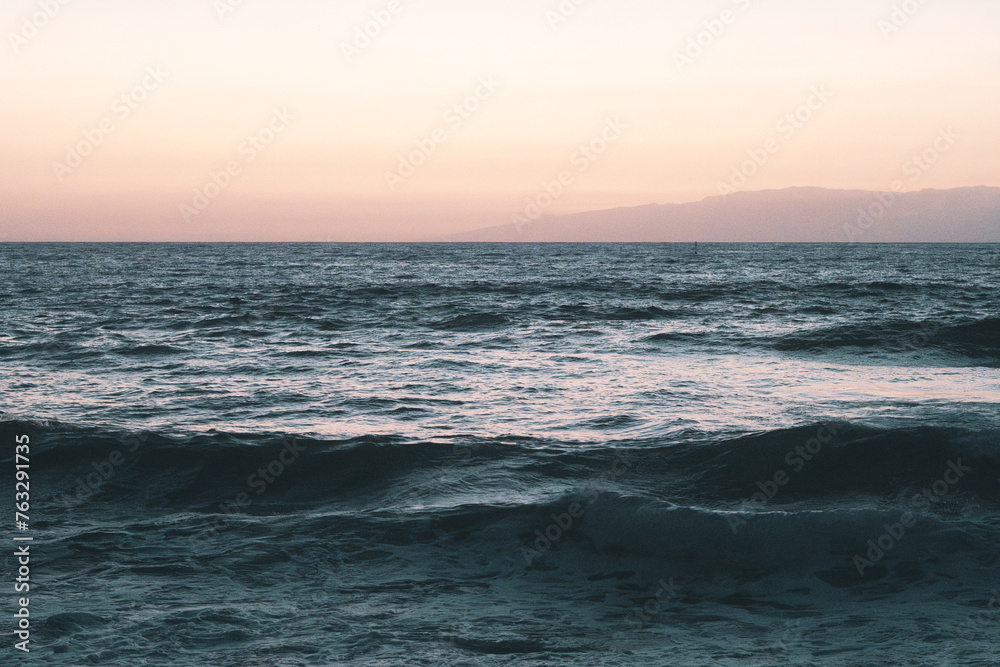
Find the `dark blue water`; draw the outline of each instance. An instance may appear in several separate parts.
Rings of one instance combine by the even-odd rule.
[[[994,665],[1000,622],[1000,246],[788,245],[6,245],[0,245],[0,441],[11,460],[15,435],[30,435],[32,488],[32,659],[46,664],[413,665]],[[14,503],[5,500],[0,515],[12,526]]]

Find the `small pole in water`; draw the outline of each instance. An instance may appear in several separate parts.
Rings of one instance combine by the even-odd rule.
[[[694,254],[697,255],[698,253],[698,246],[697,242],[694,242]]]

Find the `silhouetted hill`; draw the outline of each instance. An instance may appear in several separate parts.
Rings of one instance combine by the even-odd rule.
[[[804,188],[735,193],[683,204],[650,205],[545,217],[520,225],[510,224],[449,236],[447,241],[544,242],[841,242],[1000,242],[1000,189],[984,186],[894,194],[855,190]]]

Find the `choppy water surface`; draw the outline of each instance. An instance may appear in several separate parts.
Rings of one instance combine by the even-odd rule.
[[[328,665],[332,664],[993,665],[1000,626],[1000,511],[1000,246],[705,245],[7,245],[0,245],[0,374],[3,442],[30,433],[36,537],[36,651],[57,664]]]

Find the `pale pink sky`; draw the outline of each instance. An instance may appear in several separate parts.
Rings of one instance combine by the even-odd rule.
[[[912,3],[914,14],[892,16],[895,3],[877,0],[807,3],[790,0],[727,0],[684,2],[585,0],[570,17],[558,15],[559,0],[492,3],[446,0],[340,2],[257,0],[177,0],[167,3],[7,0],[0,11],[0,87],[4,94],[0,124],[0,240],[414,240],[508,222],[546,187],[558,191],[544,213],[695,200],[718,194],[721,182],[752,190],[804,185],[881,190],[905,174],[910,159],[932,148],[940,130],[952,128],[959,140],[906,186],[911,189],[1000,184],[1000,31],[1000,4],[989,0]],[[733,173],[755,154],[761,162],[744,181]],[[378,17],[383,21],[367,44],[355,35]]]

